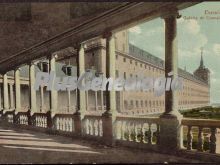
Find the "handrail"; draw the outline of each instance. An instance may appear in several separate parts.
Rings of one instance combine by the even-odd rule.
[[[207,127],[216,127],[220,128],[220,120],[204,119],[199,119],[187,118],[183,118],[181,124],[184,125],[196,126]]]

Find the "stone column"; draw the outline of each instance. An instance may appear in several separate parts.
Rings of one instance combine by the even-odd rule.
[[[106,110],[103,114],[103,135],[104,141],[106,144],[107,145],[114,145],[114,132],[113,127],[116,115],[116,94],[114,90],[109,91],[108,92],[106,87],[106,89]],[[111,32],[108,32],[104,34],[104,38],[106,38],[106,76],[107,78],[112,77],[115,81],[115,42],[114,37]]]
[[[2,88],[0,84],[0,112],[2,109],[2,94],[1,91],[2,93]]]
[[[82,120],[84,117],[84,116],[86,109],[86,92],[81,90],[77,89],[77,106],[76,113],[74,114],[75,132],[79,135],[81,135],[82,131]],[[77,77],[80,77],[85,71],[85,59],[84,44],[80,44],[77,51],[78,51],[77,58]]]
[[[29,87],[30,97],[29,95],[30,99],[30,109],[32,113],[37,112],[37,108],[36,95],[36,91],[34,87],[35,81],[35,67],[34,63],[30,63],[29,66]]]
[[[57,111],[58,94],[58,92],[52,88],[50,92],[50,109],[51,113],[55,114]],[[55,76],[56,74],[56,61],[57,55],[51,55],[50,59],[49,60],[49,69],[50,73],[51,71],[55,72]]]
[[[10,90],[10,109],[14,109],[14,93],[13,84],[9,84]]]
[[[8,81],[7,74],[6,72],[3,76],[3,85],[4,99],[3,97],[4,110],[7,110],[5,111],[9,110],[9,103],[8,88]]]
[[[14,75],[15,77],[15,107],[17,112],[19,112],[21,109],[21,97],[20,82],[20,70],[18,67],[15,71]]]
[[[67,111],[70,112],[71,107],[70,109],[71,105],[71,92],[68,88],[67,90],[67,95],[68,99],[67,97],[68,101],[68,104]]]
[[[104,100],[103,95],[103,91],[101,91],[101,110],[103,113],[104,109],[104,101],[103,98]]]
[[[165,92],[165,112],[160,117],[161,122],[160,129],[160,148],[165,151],[169,152],[170,151],[172,152],[177,149],[181,147],[181,137],[182,139],[181,132],[181,116],[178,111],[178,97],[177,92],[173,91],[170,89],[170,90]],[[165,22],[165,76],[168,77],[168,73],[173,72],[172,80],[178,76],[178,56],[177,35],[177,21],[176,19],[179,15],[177,10],[169,10],[169,13],[166,13],[163,17],[163,18]]]
[[[50,90],[49,94],[50,100],[49,98],[50,106],[50,111],[49,109],[46,113],[47,115],[47,127],[49,130],[50,131],[52,129],[53,125],[53,117],[56,113],[57,111],[58,95],[57,91],[53,89],[53,87]],[[55,74],[55,78],[56,76],[56,61],[57,55],[55,54],[53,54],[49,56],[49,60],[48,71],[50,73],[53,71]],[[42,105],[44,100],[43,93],[44,91],[43,90],[41,91],[42,95]],[[51,85],[53,86],[54,83],[53,81]],[[48,90],[48,87],[47,88]]]
[[[40,86],[40,105],[41,103],[40,108],[40,112],[43,112],[44,110],[44,87],[42,86]],[[40,64],[40,68],[41,72],[44,72],[43,67],[43,65],[41,61]]]
[[[96,113],[98,110],[98,100],[97,91],[95,91],[95,107]]]

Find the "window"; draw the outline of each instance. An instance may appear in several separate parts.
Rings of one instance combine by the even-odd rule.
[[[130,64],[132,64],[132,60],[130,60]]]
[[[133,100],[131,100],[130,102],[131,104],[132,109],[134,105],[133,104]]]
[[[141,106],[143,109],[143,100],[141,100]]]
[[[116,55],[116,60],[118,60],[118,55]]]
[[[142,67],[142,64],[140,64],[140,67]]]
[[[129,108],[128,107],[127,101],[125,99],[124,104],[125,109]]]
[[[145,107],[147,107],[147,99],[145,102]]]
[[[139,103],[137,99],[136,101],[136,107],[138,108],[139,107]]]
[[[138,64],[136,61],[135,63],[136,67]]]
[[[131,79],[133,76],[131,73],[130,75]]]

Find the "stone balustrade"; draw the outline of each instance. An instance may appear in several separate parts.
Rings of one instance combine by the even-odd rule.
[[[103,136],[102,121],[102,116],[93,114],[94,115],[90,115],[89,114],[85,115],[85,116],[83,120],[83,135],[86,136],[84,135],[93,136],[101,137]]]
[[[47,117],[46,113],[34,113],[32,117],[32,125],[36,127],[47,128]]]
[[[220,120],[199,119],[197,119],[183,118],[182,123],[184,132],[185,148],[188,150],[198,151],[203,152],[207,150],[208,151],[211,153],[216,153],[216,144],[217,128],[220,128]],[[195,144],[194,146],[192,145]]]
[[[28,113],[26,112],[18,112],[15,116],[16,124],[27,125],[28,125]]]
[[[74,122],[72,114],[56,114],[53,118],[53,129],[58,131],[69,132],[74,132]]]
[[[141,144],[151,145],[155,145],[159,144],[159,138],[160,127],[159,118],[140,117],[126,116],[118,116],[116,117],[115,130],[115,137],[116,141],[125,141],[129,143],[133,143],[134,145],[138,143]]]

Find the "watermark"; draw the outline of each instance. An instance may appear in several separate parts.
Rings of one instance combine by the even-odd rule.
[[[68,90],[72,91],[77,89],[84,91],[92,90],[93,91],[140,91],[147,92],[153,90],[155,96],[159,96],[164,95],[165,91],[183,90],[183,79],[177,76],[174,78],[172,78],[174,73],[170,72],[167,77],[160,77],[156,78],[150,77],[141,77],[143,78],[137,77],[135,78],[133,77],[126,79],[119,77],[114,80],[113,78],[107,78],[103,76],[97,76],[91,72],[87,72],[83,73],[80,77],[68,76],[62,78],[60,77],[56,77],[55,72],[51,71],[50,73],[42,72],[38,72],[36,76],[35,86],[35,90],[39,90],[39,87],[47,86],[46,90],[49,91],[53,90],[60,91],[64,91]]]

